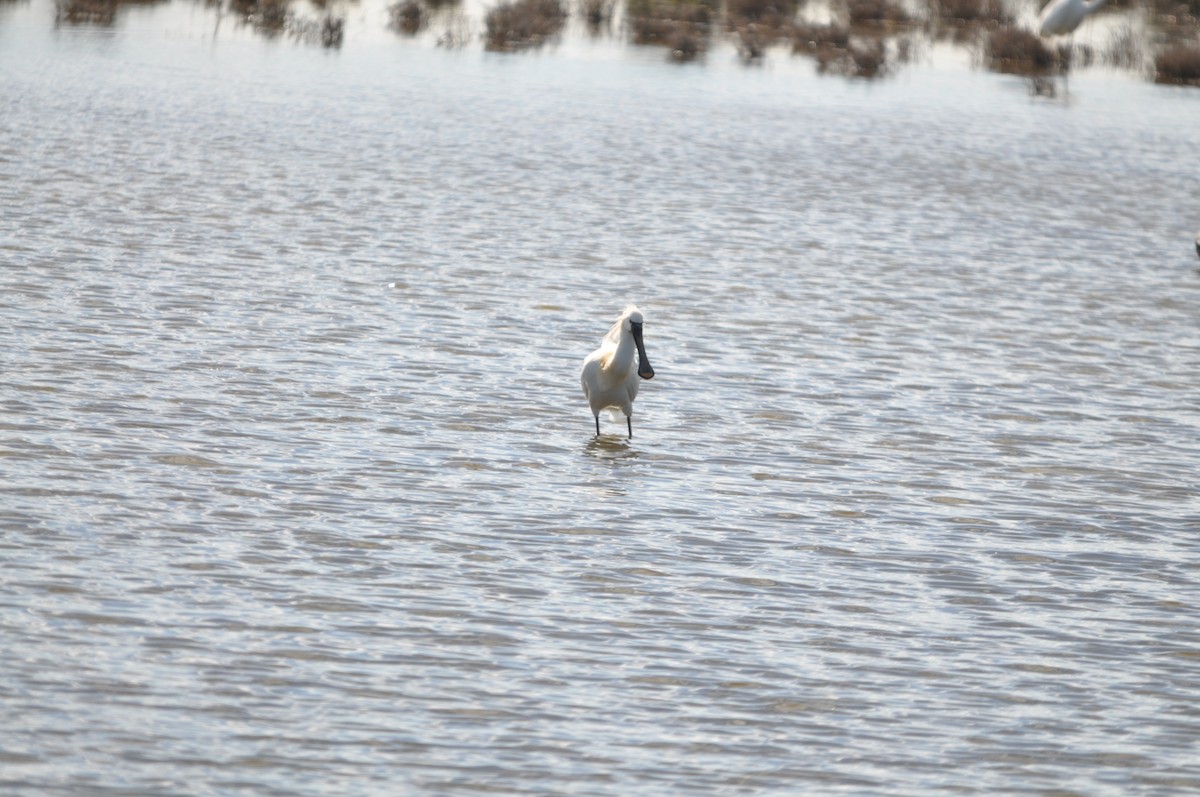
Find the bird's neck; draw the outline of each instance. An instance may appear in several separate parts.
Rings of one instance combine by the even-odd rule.
[[[636,358],[636,348],[631,334],[622,334],[618,341],[616,348],[611,361],[611,368],[615,371],[623,373],[631,368]]]

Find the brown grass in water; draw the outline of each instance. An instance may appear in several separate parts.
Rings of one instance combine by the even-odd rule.
[[[887,46],[881,37],[868,37],[862,40],[851,35],[850,27],[837,24],[814,25],[799,23],[792,28],[792,53],[811,55],[815,58],[818,72],[848,77],[869,78],[882,77],[890,71],[892,65]],[[905,39],[903,44],[898,46],[899,51],[907,55],[909,47],[909,42]]]
[[[289,7],[290,0],[231,0],[231,9],[242,16],[245,21],[251,24],[259,31],[271,35],[283,32],[293,20]]]
[[[859,27],[866,26],[873,27],[903,25],[910,22],[911,18],[906,10],[893,0],[844,0],[845,12],[852,27]]]
[[[55,7],[55,23],[88,24],[106,26],[114,23],[119,8],[126,5],[136,4],[149,5],[160,0],[57,0]]]
[[[852,41],[849,46],[843,49],[827,49],[818,52],[816,57],[818,72],[841,75],[846,77],[871,78],[882,77],[889,69],[886,44],[880,39],[873,39],[862,43]]]
[[[1186,44],[1178,44],[1169,47],[1155,57],[1154,78],[1156,83],[1200,86],[1200,47]]]
[[[793,28],[792,35],[793,52],[814,55],[825,49],[844,49],[849,47],[850,41],[850,33],[847,27],[835,24],[814,25],[798,24]]]
[[[515,0],[502,3],[488,12],[486,18],[486,46],[488,50],[503,51],[515,51],[541,46],[547,40],[560,32],[567,18],[567,11],[558,0]]]
[[[636,44],[653,44],[667,46],[671,60],[682,62],[694,60],[705,54],[716,10],[707,0],[674,2],[667,0],[628,0],[628,12],[633,40]]]
[[[751,24],[773,30],[781,29],[791,22],[795,14],[796,6],[793,0],[726,0],[726,16],[728,28],[732,30]]]
[[[118,5],[117,0],[60,0],[56,4],[56,22],[65,22],[71,24],[85,24],[110,25],[114,22]]]
[[[611,23],[616,0],[583,0],[583,8],[584,16],[591,29],[596,30]]]
[[[987,38],[985,45],[985,53],[986,63],[989,69],[1002,73],[1024,75],[1044,75],[1052,72],[1059,63],[1059,56],[1045,44],[1040,37],[1026,29],[1009,26],[992,31]]]
[[[414,35],[425,27],[428,20],[428,16],[424,6],[419,0],[401,0],[388,7],[389,17],[389,28],[408,35]]]
[[[790,33],[796,13],[795,0],[726,0],[725,13],[725,28],[736,36],[738,53],[744,62],[751,63],[761,61],[767,47]]]
[[[1013,18],[1002,0],[929,0],[930,10],[941,23],[956,26],[975,26],[996,27],[1012,24]]]

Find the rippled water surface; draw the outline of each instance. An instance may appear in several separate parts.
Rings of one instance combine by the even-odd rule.
[[[0,563],[0,792],[24,795],[225,795],[1186,794],[1200,789],[1200,398],[1200,282],[1192,239],[1200,224],[1200,94],[1097,71],[1072,76],[1069,100],[1031,100],[1021,81],[931,61],[876,84],[825,78],[782,57],[750,70],[719,54],[681,69],[642,51],[580,45],[509,57],[366,36],[335,52],[212,29],[212,14],[191,4],[127,9],[113,29],[54,27],[52,6],[40,1],[0,5]],[[595,439],[577,368],[628,300],[641,305],[655,378],[641,387],[631,440],[608,418]]]

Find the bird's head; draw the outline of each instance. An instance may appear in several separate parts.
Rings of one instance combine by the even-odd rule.
[[[624,325],[629,331],[637,348],[638,356],[638,363],[637,374],[644,379],[651,379],[655,374],[654,370],[649,361],[645,351],[643,336],[644,318],[643,314],[631,305],[624,314]]]

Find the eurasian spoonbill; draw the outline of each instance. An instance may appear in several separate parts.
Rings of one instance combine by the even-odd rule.
[[[1051,0],[1042,10],[1039,15],[1038,29],[1040,36],[1049,37],[1057,35],[1072,34],[1087,16],[1101,7],[1107,0]]]
[[[632,407],[639,388],[639,379],[650,379],[655,375],[645,351],[643,340],[644,315],[630,303],[601,341],[600,347],[585,358],[580,375],[583,390],[595,419],[596,435],[600,434],[599,413],[605,409],[621,410],[626,417],[629,437],[632,438]]]

